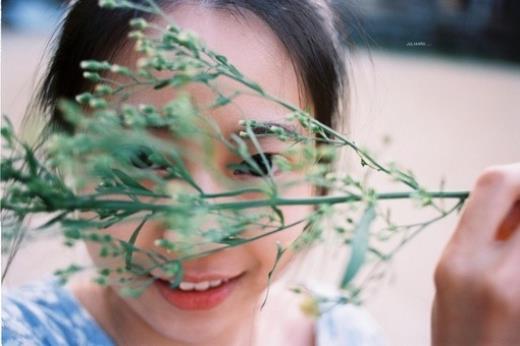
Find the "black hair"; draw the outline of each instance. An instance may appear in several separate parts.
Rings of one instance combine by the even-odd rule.
[[[346,94],[347,84],[345,54],[339,42],[340,33],[338,29],[344,27],[337,14],[341,13],[327,0],[199,0],[202,4],[235,11],[248,10],[265,22],[277,36],[287,50],[299,78],[302,90],[312,103],[317,120],[329,126],[334,125],[334,116]],[[130,28],[128,23],[132,18],[143,17],[143,13],[132,10],[100,8],[95,0],[78,0],[71,5],[63,23],[61,33],[57,38],[55,51],[43,81],[38,99],[42,109],[49,115],[48,126],[51,130],[73,131],[55,107],[60,99],[71,99],[92,87],[83,77],[80,62],[84,60],[111,60],[123,46]],[[155,0],[160,7],[170,6],[193,0]]]

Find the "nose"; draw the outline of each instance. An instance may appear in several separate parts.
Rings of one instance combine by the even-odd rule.
[[[184,250],[190,250],[187,252],[204,253],[223,246],[220,244],[211,242],[206,232],[214,232],[222,228],[218,215],[210,212],[203,208],[198,208],[189,201],[184,204],[186,210],[178,214],[174,214],[167,220],[163,226],[162,238],[174,244],[174,251],[169,251],[168,257],[172,257],[183,256]],[[224,191],[222,179],[218,174],[210,169],[192,169],[190,172],[192,184],[185,181],[179,181],[173,180],[170,187],[177,198],[182,194],[190,194],[196,197],[199,193],[210,194],[214,194]],[[182,201],[172,202],[180,205],[184,205]],[[217,202],[224,202],[224,198],[219,198]],[[204,199],[208,202],[212,202],[212,200]],[[196,186],[195,190],[192,185]]]
[[[212,194],[222,192],[223,188],[222,179],[216,171],[216,169],[212,169],[208,168],[206,169],[202,168],[198,169],[192,170],[192,177],[194,182],[200,189],[205,194]]]

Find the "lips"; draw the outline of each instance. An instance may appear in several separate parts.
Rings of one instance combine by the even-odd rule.
[[[233,292],[241,280],[245,273],[233,276],[213,275],[199,275],[187,274],[183,276],[183,280],[178,288],[171,288],[169,280],[157,279],[154,284],[157,288],[159,292],[166,301],[178,308],[184,310],[209,310],[223,303]]]

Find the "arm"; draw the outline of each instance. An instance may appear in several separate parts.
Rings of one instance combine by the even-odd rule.
[[[510,165],[497,167],[489,169],[480,176],[468,200],[457,227],[438,264],[435,274],[436,293],[432,313],[432,345],[440,346],[453,345],[520,345],[520,162]]]

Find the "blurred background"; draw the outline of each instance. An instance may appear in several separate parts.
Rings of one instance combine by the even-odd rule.
[[[350,56],[352,110],[349,122],[352,138],[375,151],[381,159],[396,161],[413,170],[425,185],[436,189],[445,177],[447,189],[460,190],[470,189],[475,178],[487,166],[520,161],[520,2],[513,0],[336,0],[344,3],[345,24],[350,34],[349,40],[356,48]],[[432,276],[435,264],[457,221],[455,216],[429,228],[400,253],[390,265],[390,275],[371,295],[367,303],[368,308],[381,325],[391,345],[429,345],[430,309],[433,293]],[[65,10],[64,0],[2,0],[2,71],[1,80],[2,114],[8,114],[18,125],[46,64],[50,39]],[[25,246],[16,259],[4,283],[7,287],[38,279],[69,263],[84,260],[83,249],[69,250],[50,237]],[[405,209],[401,214],[414,213]],[[335,261],[337,266],[342,266],[342,261]]]

